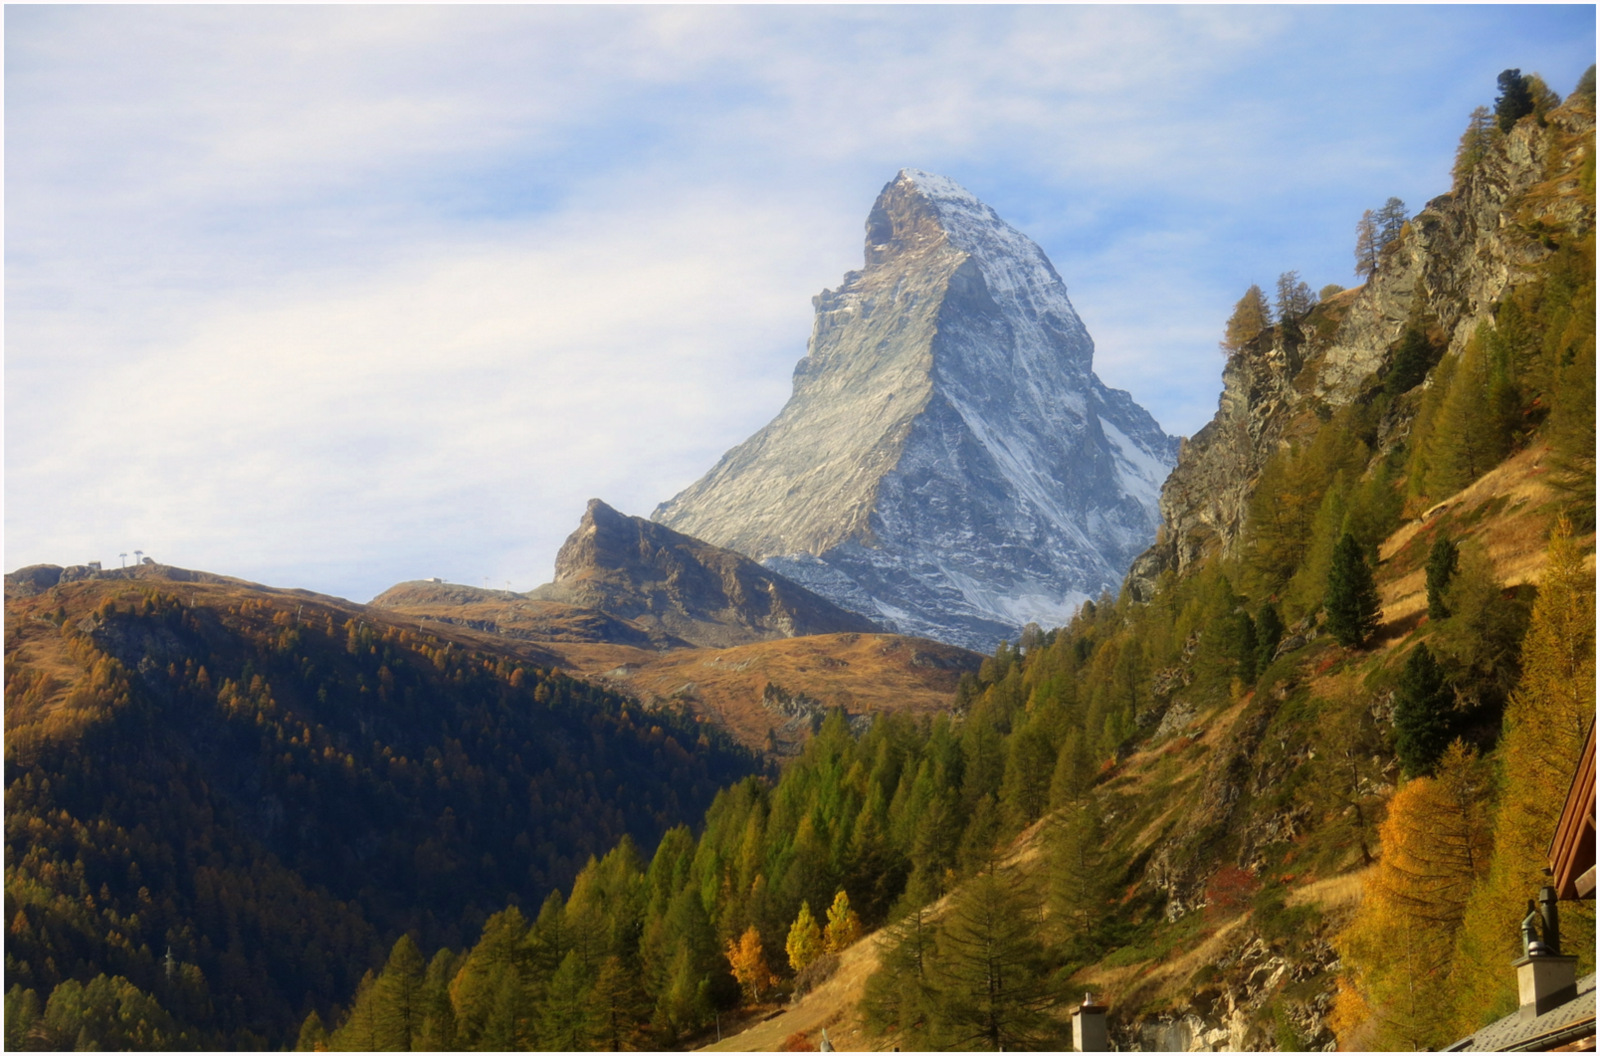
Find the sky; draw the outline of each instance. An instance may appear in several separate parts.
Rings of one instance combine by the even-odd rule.
[[[1414,212],[1449,188],[1453,150],[1474,106],[1492,104],[1501,69],[1537,71],[1563,96],[1595,60],[1595,8],[1578,6],[100,6],[5,7],[5,566],[131,561],[136,548],[160,562],[366,601],[394,583],[427,577],[521,591],[550,580],[555,554],[592,497],[645,516],[778,413],[810,333],[813,297],[862,265],[863,222],[879,190],[904,166],[953,177],[1045,248],[1096,343],[1096,373],[1129,392],[1173,434],[1195,433],[1217,408],[1222,325],[1244,289],[1292,269],[1313,287],[1351,284],[1355,222],[1396,195]]]

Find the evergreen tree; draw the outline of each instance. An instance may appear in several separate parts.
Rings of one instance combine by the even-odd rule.
[[[1346,531],[1335,548],[1328,578],[1324,603],[1327,630],[1346,648],[1362,647],[1377,628],[1381,609],[1373,576],[1359,542]]]
[[[1348,822],[1348,832],[1359,849],[1363,866],[1373,864],[1372,830],[1383,804],[1378,791],[1384,787],[1388,743],[1365,699],[1351,695],[1328,702],[1317,717],[1315,733],[1319,746],[1314,759],[1308,761],[1309,778],[1296,789],[1297,797],[1318,813]]]
[[[1452,740],[1454,695],[1443,671],[1426,645],[1419,645],[1410,653],[1397,687],[1394,716],[1395,748],[1405,774],[1412,777],[1430,774]]]
[[[1292,270],[1282,273],[1278,278],[1276,288],[1276,308],[1278,321],[1286,326],[1290,325],[1306,314],[1316,303],[1317,299],[1307,283],[1301,280],[1297,271]]]
[[[1232,637],[1234,641],[1237,660],[1237,676],[1242,684],[1247,687],[1254,684],[1257,678],[1260,647],[1258,629],[1255,622],[1247,612],[1241,610],[1232,618],[1233,630]]]
[[[594,1031],[594,1040],[597,1047],[606,1051],[628,1051],[640,1048],[642,1027],[648,1018],[649,1001],[640,983],[639,973],[620,956],[612,955],[603,961],[589,996],[589,1020]]]
[[[403,935],[396,942],[376,985],[375,1025],[380,1047],[387,1051],[414,1051],[421,1039],[424,1015],[423,993],[426,966],[419,951],[409,935]]]
[[[1427,609],[1430,620],[1437,621],[1447,618],[1450,614],[1445,602],[1445,593],[1457,569],[1458,551],[1456,546],[1446,535],[1440,534],[1431,547],[1427,561],[1425,575],[1427,599]]]
[[[1240,351],[1259,336],[1272,323],[1270,307],[1264,294],[1258,285],[1251,285],[1235,306],[1225,328],[1225,337],[1219,345],[1224,352],[1231,355]]]
[[[1053,809],[1075,802],[1088,792],[1093,784],[1095,776],[1094,762],[1088,750],[1086,738],[1081,730],[1075,727],[1067,731],[1058,754],[1051,782],[1050,804]]]
[[[910,1050],[926,1050],[932,1047],[930,1034],[936,1013],[937,995],[931,983],[930,968],[933,957],[934,930],[927,921],[925,909],[919,906],[891,928],[883,945],[879,965],[866,982],[859,1008],[868,1030],[879,1036],[894,1032],[901,1040],[900,1047]]]
[[[1463,133],[1459,142],[1453,168],[1454,185],[1459,188],[1478,163],[1486,156],[1493,142],[1496,126],[1494,116],[1486,106],[1479,106],[1472,111],[1467,128]]]
[[[508,983],[520,991],[530,952],[524,941],[528,931],[525,920],[517,908],[510,907],[486,920],[479,941],[467,955],[450,986],[450,996],[455,1018],[458,1042],[465,1047],[475,1047],[502,996],[501,992]],[[553,893],[552,898],[559,902],[559,893]]]
[[[1052,745],[1049,732],[1041,721],[1030,721],[1008,739],[1005,774],[1000,795],[1008,833],[1016,833],[1042,816],[1049,805],[1051,780],[1057,753]]]
[[[1546,124],[1546,114],[1561,105],[1561,98],[1538,73],[1530,73],[1523,79],[1533,104],[1532,112],[1541,127]]]
[[[16,1052],[33,1047],[35,1030],[41,1025],[43,1010],[37,991],[14,983],[6,993],[4,1007],[4,1046],[7,1051]],[[325,1043],[327,1035],[317,1014],[313,1011],[307,1018],[302,1029],[302,1038],[307,1037],[307,1030],[311,1031],[310,1037],[315,1040],[319,1037]],[[309,1048],[298,1051],[313,1051]]]
[[[1407,221],[1407,211],[1405,203],[1397,197],[1390,197],[1374,216],[1377,227],[1377,243],[1379,253],[1393,245]]]
[[[349,1012],[340,1026],[330,1035],[329,1046],[330,1050],[377,1051],[380,1047],[380,1037],[378,1032],[376,982],[374,974],[369,970],[361,979]]]
[[[1048,851],[1048,904],[1051,917],[1066,949],[1074,956],[1092,953],[1096,936],[1102,931],[1107,915],[1111,884],[1104,848],[1105,837],[1098,806],[1090,796],[1067,810],[1053,832]]]
[[[1369,280],[1376,271],[1381,247],[1377,220],[1372,210],[1365,210],[1358,224],[1355,252],[1356,264],[1354,273],[1364,281]]]
[[[596,976],[575,948],[567,954],[549,984],[544,1000],[538,1008],[538,1037],[541,1048],[558,1051],[588,1050],[593,1047],[601,1031],[601,1024],[596,1022],[590,995]],[[517,1047],[503,1044],[502,1048]]]
[[[430,961],[424,978],[423,995],[424,1011],[422,1033],[418,1049],[422,1051],[450,1051],[456,1049],[455,1017],[449,994],[450,983],[455,974],[459,958],[447,949],[440,949]]]
[[[953,1049],[1024,1050],[1048,1046],[1060,1030],[1050,1013],[1063,999],[1051,984],[1044,950],[1039,938],[1038,911],[1019,883],[992,871],[976,877],[959,892],[936,939],[936,983],[938,1018],[933,1047]]]
[[[521,979],[513,971],[498,975],[478,1037],[477,1047],[480,1051],[499,1052],[525,1050],[535,1047],[539,1040],[533,1020],[536,1009]]]
[[[692,950],[680,947],[672,957],[667,972],[667,982],[658,999],[654,1016],[655,1033],[665,1042],[671,1043],[696,1030],[709,1019],[712,1012],[705,976],[696,970]]]
[[[1495,102],[1495,115],[1500,132],[1509,132],[1520,118],[1534,111],[1535,101],[1521,70],[1513,68],[1502,71],[1498,77],[1499,94]]]
[[[1513,689],[1519,675],[1519,644],[1526,628],[1527,607],[1520,596],[1507,597],[1492,560],[1481,544],[1469,538],[1459,547],[1457,566],[1442,600],[1451,616],[1440,624],[1431,640],[1436,656],[1447,665],[1460,701],[1472,708],[1487,705],[1498,708]]]
[[[1384,377],[1384,391],[1394,397],[1409,391],[1424,380],[1435,359],[1435,351],[1424,330],[1420,325],[1413,323],[1407,327],[1395,351],[1387,372]]]
[[[294,1052],[305,1052],[328,1051],[329,1043],[329,1035],[318,1013],[314,1009],[303,1023],[298,1035]],[[8,1032],[7,1049],[11,1051],[18,1051],[23,1047],[20,1040],[14,1044],[9,1036],[12,1025],[12,1017],[8,1014],[6,1018],[6,1027]]]
[[[1572,94],[1572,98],[1587,99],[1592,107],[1596,98],[1596,67],[1592,64],[1581,76]]]
[[[993,795],[984,795],[972,810],[958,849],[957,860],[962,875],[971,875],[992,867],[997,858],[1000,833],[1000,816]]]
[[[1258,653],[1256,666],[1258,672],[1264,672],[1274,659],[1285,630],[1284,623],[1276,605],[1266,601],[1259,610],[1255,622]]]

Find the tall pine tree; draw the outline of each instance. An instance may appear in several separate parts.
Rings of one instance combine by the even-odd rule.
[[[1425,577],[1428,615],[1430,620],[1437,621],[1447,618],[1450,614],[1445,601],[1445,594],[1456,571],[1458,559],[1458,548],[1447,536],[1441,534],[1432,545],[1426,565]]]
[[[1419,645],[1410,654],[1397,687],[1394,716],[1395,748],[1405,774],[1412,777],[1430,774],[1450,743],[1455,723],[1453,714],[1454,694],[1441,668],[1426,645]]]
[[[1027,1050],[1048,1046],[1059,1034],[1059,1025],[1050,1013],[1062,999],[1050,982],[1044,949],[1040,941],[1037,908],[1018,882],[991,870],[973,879],[959,892],[938,935],[936,985],[939,1012],[933,1047],[949,1049]]]
[[[1347,531],[1335,547],[1328,577],[1324,604],[1327,628],[1341,645],[1348,647],[1362,647],[1377,628],[1380,612],[1380,605],[1373,576],[1359,542]]]

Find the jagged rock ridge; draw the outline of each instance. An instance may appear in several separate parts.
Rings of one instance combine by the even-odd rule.
[[[1539,233],[1593,231],[1593,196],[1577,194],[1579,163],[1595,132],[1592,109],[1564,106],[1548,113],[1547,124],[1527,121],[1512,129],[1453,191],[1432,200],[1406,224],[1367,285],[1343,293],[1317,312],[1337,327],[1328,340],[1277,325],[1229,358],[1223,373],[1224,386],[1215,418],[1185,443],[1161,494],[1161,529],[1157,544],[1135,561],[1127,583],[1137,598],[1149,597],[1163,568],[1183,574],[1214,552],[1232,553],[1247,528],[1249,499],[1266,462],[1293,438],[1285,431],[1310,409],[1326,413],[1364,397],[1364,389],[1387,368],[1407,324],[1424,314],[1443,336],[1448,355],[1457,355],[1511,287],[1529,280],[1533,268],[1553,252]],[[1396,421],[1389,431],[1401,436],[1409,422]]]
[[[708,544],[647,520],[622,514],[597,499],[592,499],[578,527],[558,551],[554,581],[528,593],[529,598],[597,610],[683,644],[722,647],[782,637],[846,632],[875,633],[882,629],[865,617],[847,610],[735,552]]]
[[[656,521],[753,557],[839,603],[882,620],[895,629],[987,650],[1028,623],[1063,624],[1084,599],[1118,585],[1129,562],[1155,536],[1158,491],[1176,455],[1175,443],[1127,393],[1105,387],[1092,371],[1093,344],[1055,270],[1039,247],[952,180],[905,169],[881,193],[867,220],[865,266],[814,299],[816,318],[807,354],[795,368],[793,396],[772,423],[727,453],[705,477],[654,511]]]

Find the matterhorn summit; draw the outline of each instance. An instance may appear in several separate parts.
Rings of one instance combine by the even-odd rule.
[[[1126,392],[1107,388],[1092,372],[1093,342],[1069,301],[1065,285],[1039,247],[956,182],[907,168],[882,190],[866,222],[865,266],[815,298],[816,317],[807,355],[795,367],[793,395],[774,421],[726,454],[706,476],[655,510],[654,519],[682,533],[746,554],[828,598],[906,634],[922,635],[987,651],[1031,622],[1060,626],[1086,598],[1119,586],[1131,560],[1156,537],[1158,492],[1175,459],[1176,443]]]

